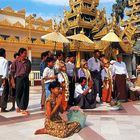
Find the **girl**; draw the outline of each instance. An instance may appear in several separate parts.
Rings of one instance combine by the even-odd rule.
[[[69,81],[68,77],[66,73],[66,67],[65,63],[61,61],[59,64],[60,72],[58,75],[58,80],[61,84],[62,90],[62,106],[64,111],[66,111],[68,107],[69,93]]]
[[[110,67],[110,64],[108,60],[106,58],[104,61],[104,68],[101,72],[102,80],[103,84],[102,95],[102,101],[104,102],[108,102],[108,104],[111,100],[112,92],[112,73],[109,67]]]
[[[81,65],[79,70],[78,71],[78,76],[79,80],[81,77],[85,77],[87,80],[87,84],[88,86],[88,82],[92,80],[91,77],[90,71],[88,69],[88,64],[86,60],[82,59],[81,61]]]
[[[49,89],[51,91],[51,95],[47,98],[46,103],[46,112],[45,127],[36,131],[35,134],[47,134],[61,138],[64,138],[70,136],[75,133],[79,132],[81,128],[80,129],[80,124],[77,122],[67,122],[63,121],[59,115],[59,113],[61,109],[62,96],[61,96],[59,88],[60,88],[60,84],[57,82],[55,81],[51,83],[50,82]]]

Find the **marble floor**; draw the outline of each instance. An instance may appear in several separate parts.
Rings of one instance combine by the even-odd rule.
[[[78,134],[74,134],[74,135],[68,138],[64,138],[67,140],[136,140],[140,139],[140,101],[135,101],[137,102],[133,102],[123,103],[123,109],[118,111],[114,111],[110,110],[108,104],[98,105],[96,109],[92,110],[85,110],[86,115],[87,113],[86,127],[79,132]],[[40,109],[40,96],[41,91],[40,87],[32,87],[30,93],[30,101],[28,110],[31,112],[30,116],[26,117],[17,112],[0,113],[0,140],[23,140],[21,139],[28,140],[59,140],[59,138],[57,138],[47,135],[43,135],[35,136],[34,133],[36,129],[41,128],[43,127],[44,121],[44,114]],[[8,103],[8,108],[10,108],[12,104]]]

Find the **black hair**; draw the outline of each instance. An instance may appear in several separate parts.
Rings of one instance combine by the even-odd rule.
[[[46,54],[48,53],[44,52],[42,53],[41,54],[41,60],[45,57],[48,55]]]
[[[99,50],[95,50],[94,53],[95,55],[98,51],[100,54],[100,51]]]
[[[69,52],[68,57],[75,57],[73,53],[74,52]]]
[[[14,56],[15,60],[17,56],[18,56],[20,55],[16,52],[15,51]]]
[[[53,81],[55,82],[51,82],[48,88],[51,92],[51,89],[53,89],[57,87],[60,87],[60,83],[57,81]]]
[[[100,58],[105,57],[105,56],[106,55],[102,54],[101,53]]]
[[[46,56],[50,55],[48,54],[52,52],[49,51],[48,51],[43,52],[47,55]]]
[[[5,57],[5,54],[6,52],[4,48],[0,48],[0,55],[1,57]]]
[[[57,58],[61,56],[61,55],[65,55],[64,54],[61,50],[56,52],[56,56]]]
[[[8,61],[8,66],[9,66],[13,63],[11,61]]]
[[[79,80],[80,85],[83,81],[83,80],[87,80],[86,77],[80,77]]]
[[[46,60],[47,63],[54,61],[54,58],[52,57],[48,57]]]
[[[23,52],[28,51],[24,48],[20,48],[18,52],[19,55],[25,53]]]

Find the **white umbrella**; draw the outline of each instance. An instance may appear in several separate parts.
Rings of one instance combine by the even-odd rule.
[[[41,37],[41,38],[45,40],[52,41],[55,43],[54,50],[55,52],[56,50],[56,44],[57,42],[64,43],[70,43],[69,40],[60,33],[58,32],[51,32],[53,33],[49,33]]]
[[[84,32],[82,30],[80,33],[75,35],[69,36],[66,38],[77,41],[79,42],[79,44],[77,52],[77,61],[76,59],[77,63],[77,67],[80,67],[80,42],[82,42],[91,44],[95,43],[91,40],[85,35],[84,36]]]

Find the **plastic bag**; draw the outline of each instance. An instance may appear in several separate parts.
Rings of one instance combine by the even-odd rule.
[[[0,87],[0,96],[2,96],[3,92],[4,89],[2,88],[4,87]]]
[[[84,128],[86,120],[86,116],[83,112],[79,111],[76,111],[70,110],[67,115],[69,121],[73,122],[76,121],[74,122],[79,122],[82,128]]]

